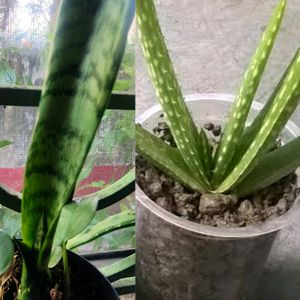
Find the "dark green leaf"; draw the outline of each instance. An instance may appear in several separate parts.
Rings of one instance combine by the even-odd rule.
[[[237,186],[237,191],[240,196],[244,196],[249,194],[255,191],[268,186],[294,171],[300,166],[300,136],[285,145],[280,147],[277,149],[264,155],[263,157],[259,159],[256,165],[252,170],[248,176]]]

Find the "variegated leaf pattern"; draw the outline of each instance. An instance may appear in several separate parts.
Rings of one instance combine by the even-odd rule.
[[[184,185],[194,190],[201,191],[205,191],[205,189],[199,184],[190,171],[177,148],[169,146],[164,142],[160,139],[141,127],[140,125],[136,125],[136,149],[138,153],[139,153],[149,161],[155,166],[161,170],[166,174],[175,179]]]
[[[241,87],[236,97],[235,102],[228,118],[223,136],[218,147],[215,159],[215,168],[213,178],[214,185],[218,185],[222,180],[238,147],[240,139],[239,138],[243,133],[249,110],[259,84],[279,29],[286,5],[286,0],[280,0],[280,1],[274,12],[258,46],[244,77]]]
[[[299,153],[300,149],[300,137],[298,137],[293,140],[273,151],[266,154],[259,159],[258,162],[247,177],[237,186],[237,192],[239,196],[245,196],[253,192],[270,185],[287,175],[296,170],[300,165],[300,157]]]
[[[39,300],[44,299],[45,287],[48,271],[48,264],[54,236],[58,220],[63,206],[71,200],[76,180],[81,169],[111,94],[123,54],[129,28],[133,19],[135,4],[133,0],[64,0],[62,2],[48,67],[48,71],[42,93],[38,116],[29,152],[25,173],[25,179],[22,203],[22,225],[24,260],[21,289],[18,299],[23,300]]]
[[[267,102],[257,116],[253,122],[249,127],[246,127],[242,136],[240,144],[231,162],[231,165],[228,172],[232,171],[233,167],[237,164],[250,146],[251,143],[257,134],[257,133],[262,126],[265,117],[270,108],[273,103],[280,88],[287,74],[291,68],[300,53],[300,49],[298,49],[287,69],[269,98]]]
[[[153,0],[136,0],[137,7],[136,12],[141,42],[143,50],[157,95],[165,113],[166,119],[179,150],[183,158],[191,171],[202,186],[209,188],[210,184],[208,179],[211,162],[211,157],[205,146],[205,142],[199,134],[196,126],[193,121],[189,111],[186,105],[178,82],[175,73],[158,21]]]
[[[292,65],[285,77],[279,90],[272,104],[266,114],[262,122],[262,125],[246,152],[241,159],[239,163],[235,166],[233,170],[217,189],[218,192],[223,192],[228,190],[237,184],[242,175],[245,175],[247,170],[251,169],[251,165],[257,157],[266,148],[277,138],[279,134],[298,105],[300,100],[300,52],[298,52]]]

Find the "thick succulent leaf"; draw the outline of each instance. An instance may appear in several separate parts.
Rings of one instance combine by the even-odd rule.
[[[0,140],[0,148],[7,146],[11,144],[12,144],[12,142],[7,140]]]
[[[255,159],[273,144],[299,103],[300,99],[300,52],[299,50],[297,56],[294,62],[283,81],[281,86],[273,102],[265,116],[262,125],[250,146],[239,162],[217,190],[217,192],[224,192],[231,188],[235,185],[249,172],[254,165]]]
[[[134,192],[135,176],[135,169],[132,169],[121,178],[115,182],[106,187],[99,191],[91,195],[87,198],[83,198],[82,202],[87,200],[88,199],[92,199],[94,198],[98,200],[97,210],[103,209],[116,203],[123,199],[127,196]]]
[[[166,119],[169,127],[175,140],[179,150],[183,158],[196,179],[204,186],[209,186],[208,173],[210,162],[209,156],[204,151],[205,149],[204,142],[199,134],[186,105],[169,56],[159,24],[154,5],[153,0],[136,0],[137,6],[136,12],[141,42],[143,50],[157,95],[165,113]]]
[[[258,46],[244,77],[241,87],[237,95],[224,130],[224,133],[218,147],[215,159],[215,167],[213,179],[214,185],[218,185],[222,180],[238,147],[240,139],[239,138],[243,133],[249,110],[259,84],[269,56],[271,52],[276,36],[280,27],[286,4],[286,0],[280,0],[278,5],[275,10]]]
[[[266,154],[258,160],[256,165],[249,174],[242,182],[237,185],[237,193],[241,196],[245,196],[253,192],[270,185],[294,171],[300,166],[300,137],[297,138],[273,151]]]
[[[128,278],[123,278],[112,283],[113,286],[116,290],[119,295],[124,295],[133,294],[135,291],[135,286],[136,282],[135,277],[126,277]]]
[[[14,245],[9,235],[4,232],[5,231],[0,230],[0,276],[6,272],[11,265],[13,261],[14,251]]]
[[[21,193],[14,191],[7,187],[1,184],[0,185],[0,204],[4,206],[17,212],[21,212],[21,197],[22,197]]]
[[[168,175],[181,183],[185,186],[198,191],[204,191],[203,186],[197,182],[190,172],[186,164],[177,148],[172,147],[168,145],[160,139],[141,127],[140,125],[136,125],[136,151],[139,153],[155,166]]]
[[[104,275],[112,282],[120,279],[126,277],[134,276],[135,264],[135,258],[136,258],[135,254],[133,254],[116,262],[110,265],[108,265],[100,269],[101,273]]]
[[[63,207],[57,226],[54,238],[53,243],[49,265],[49,267],[54,267],[61,257],[62,253],[62,247],[65,242],[79,234],[85,230],[91,222],[95,216],[98,199],[96,198],[90,198],[78,203],[74,202],[66,205]]]
[[[26,166],[25,181],[22,204],[22,226],[24,242],[28,247],[38,249],[40,254],[39,263],[41,268],[47,267],[55,230],[61,210],[71,196],[76,180],[81,169],[110,96],[115,79],[118,72],[125,46],[127,34],[134,15],[134,0],[94,0],[90,1],[74,0],[66,0],[62,3],[49,64],[47,76],[41,98],[39,112]]]
[[[87,243],[92,241],[108,233],[134,225],[135,223],[135,212],[128,210],[116,214],[111,216],[107,218],[103,221],[93,226],[86,232],[84,232],[69,240],[67,244],[67,249],[73,249]]]
[[[233,167],[237,164],[250,146],[251,143],[255,137],[257,133],[262,126],[266,115],[272,105],[281,86],[288,73],[298,57],[300,50],[299,48],[295,55],[290,64],[271,95],[267,102],[257,116],[253,122],[249,127],[246,127],[241,139],[238,149],[235,154],[234,158],[232,159],[231,166],[229,169],[231,171]]]

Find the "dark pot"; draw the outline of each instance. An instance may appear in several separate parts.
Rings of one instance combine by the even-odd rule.
[[[101,274],[99,270],[95,267],[88,261],[80,256],[70,251],[68,255],[69,259],[70,268],[76,272],[76,270],[80,270],[80,275],[85,281],[85,282],[89,284],[91,290],[92,290],[97,294],[97,299],[102,300],[118,300],[120,299],[116,291],[112,286],[110,282],[107,280],[105,276]],[[77,288],[80,289],[80,286]]]

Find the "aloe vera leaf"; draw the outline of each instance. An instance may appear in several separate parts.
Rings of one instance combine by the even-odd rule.
[[[6,272],[11,265],[13,261],[14,251],[14,246],[12,241],[9,235],[4,232],[5,231],[0,230],[0,276]]]
[[[241,141],[239,147],[234,156],[231,163],[231,168],[229,168],[229,171],[233,170],[232,169],[238,162],[245,153],[248,148],[255,137],[260,128],[262,127],[264,119],[268,111],[273,103],[278,92],[285,78],[292,66],[296,60],[299,54],[300,49],[298,49],[287,69],[269,98],[267,102],[257,116],[253,122],[249,127],[246,127],[241,139]]]
[[[225,180],[221,184],[217,190],[217,192],[223,192],[233,187],[238,181],[244,175],[249,168],[249,172],[256,158],[276,139],[290,117],[295,110],[300,100],[300,52],[299,50],[295,61],[286,75],[280,88],[262,123],[262,126],[253,140],[250,146],[239,162]]]
[[[21,193],[14,191],[7,187],[1,184],[0,185],[0,204],[4,206],[17,212],[21,212]]]
[[[200,130],[200,138],[203,142],[203,152],[204,154],[207,159],[206,163],[208,180],[210,181],[211,179],[213,167],[212,149],[207,136],[202,127]]]
[[[141,127],[140,125],[136,125],[136,151],[139,153],[155,166],[166,174],[173,178],[185,186],[197,191],[203,192],[206,190],[204,183],[200,183],[191,175],[187,165],[186,164],[177,148],[172,147],[168,145],[160,139]]]
[[[111,232],[125,228],[130,226],[134,226],[135,222],[135,214],[132,210],[128,210],[113,215],[109,217],[88,229],[88,231],[80,234],[71,239],[67,243],[67,249],[73,249],[92,241],[102,236]]]
[[[0,148],[7,146],[11,144],[12,144],[12,142],[7,140],[0,140]]]
[[[136,256],[137,255],[133,254],[120,260],[112,264],[106,266],[100,269],[100,272],[108,278],[108,280],[112,282],[120,279],[126,277],[134,276],[135,262]]]
[[[51,53],[47,76],[42,94],[38,117],[27,161],[25,175],[25,184],[22,203],[22,226],[24,243],[30,248],[39,250],[39,264],[41,269],[47,267],[56,225],[61,211],[71,195],[77,177],[81,169],[111,94],[112,88],[119,69],[126,42],[127,34],[134,15],[134,0],[121,1],[117,0],[89,1],[65,0],[62,4],[57,28]]]
[[[236,187],[238,195],[245,196],[254,192],[260,189],[268,186],[276,182],[280,179],[286,176],[297,169],[300,165],[300,137],[298,137],[293,140],[273,151],[266,154],[259,159],[256,165],[245,179],[240,183]]]
[[[222,181],[232,159],[238,148],[240,137],[244,130],[249,110],[262,76],[278,32],[280,27],[286,4],[286,0],[280,0],[278,5],[275,10],[263,35],[254,55],[246,72],[241,86],[229,115],[227,123],[225,127],[224,132],[217,150],[215,158],[215,166],[213,178],[214,185],[218,185]]]
[[[150,74],[159,100],[165,114],[167,123],[171,131],[180,152],[182,156],[195,178],[209,186],[208,176],[209,164],[209,156],[204,154],[204,141],[200,138],[195,124],[186,105],[170,58],[164,40],[157,17],[153,0],[137,0],[136,3],[137,6],[136,11],[141,43],[145,58],[147,62]]]

